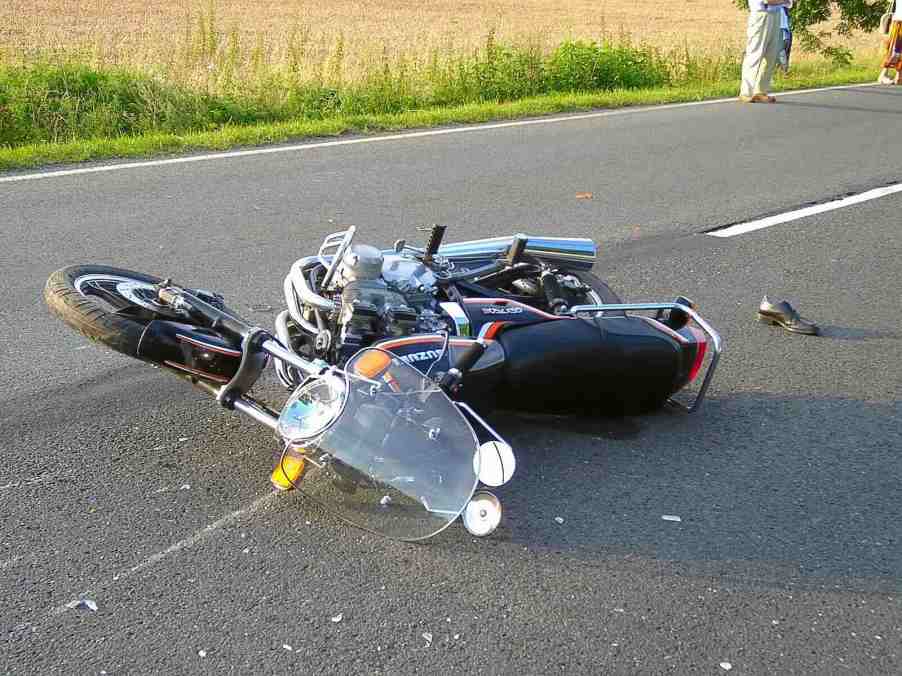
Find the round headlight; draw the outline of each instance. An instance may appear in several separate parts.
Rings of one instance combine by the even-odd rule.
[[[294,441],[310,439],[321,434],[330,426],[341,413],[345,401],[346,387],[344,379],[332,375],[327,375],[300,386],[291,396],[280,414],[278,428],[280,435],[287,440]]]

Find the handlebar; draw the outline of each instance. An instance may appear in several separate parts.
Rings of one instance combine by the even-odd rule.
[[[208,328],[219,331],[236,340],[243,340],[255,327],[232,315],[208,303],[189,292],[176,287],[163,287],[158,290],[158,296],[161,301],[177,310],[186,312],[191,318]]]

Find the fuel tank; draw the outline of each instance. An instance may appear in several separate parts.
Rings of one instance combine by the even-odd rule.
[[[474,339],[462,337],[451,338],[446,342],[444,336],[437,334],[424,334],[384,340],[374,345],[390,352],[423,373],[427,373],[436,380],[454,364]],[[460,398],[482,410],[489,410],[497,406],[497,398],[505,365],[505,355],[500,343],[490,340],[487,344],[487,349],[463,380],[459,395]]]

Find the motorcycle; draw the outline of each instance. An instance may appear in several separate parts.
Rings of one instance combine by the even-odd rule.
[[[460,517],[469,533],[486,537],[498,527],[503,512],[497,496],[487,489],[509,482],[517,462],[511,446],[476,411],[491,408],[549,412],[645,412],[670,403],[692,412],[701,406],[723,349],[720,337],[686,297],[663,303],[624,303],[591,271],[597,255],[592,240],[518,235],[444,244],[445,226],[433,226],[426,246],[414,247],[399,239],[388,251],[354,241],[355,227],[327,236],[316,254],[295,261],[284,281],[286,308],[277,315],[274,333],[252,325],[226,306],[221,295],[141,273],[98,265],[73,265],[51,274],[43,294],[50,310],[74,329],[110,348],[169,371],[214,396],[219,403],[275,431],[284,445],[270,479],[278,490],[298,489],[354,525],[397,539],[413,541],[434,536]],[[291,395],[277,411],[250,392],[270,362]],[[702,376],[688,404],[677,398]]]

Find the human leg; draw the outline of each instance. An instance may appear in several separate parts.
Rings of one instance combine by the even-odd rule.
[[[772,76],[779,61],[779,56],[782,45],[782,38],[779,14],[775,13],[767,13],[767,19],[763,37],[764,45],[761,62],[755,87],[754,94],[760,94],[767,95],[770,89]]]
[[[765,43],[767,20],[767,12],[750,12],[747,27],[747,45],[742,67],[742,74],[740,96],[744,99],[750,99],[756,92],[756,86],[765,48]]]

